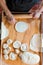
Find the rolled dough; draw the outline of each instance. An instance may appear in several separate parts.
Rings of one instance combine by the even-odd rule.
[[[40,34],[34,34],[30,42],[30,49],[36,52],[40,52],[41,50],[41,39]]]
[[[8,29],[6,27],[2,21],[1,26],[1,40],[7,37],[9,33]]]
[[[15,28],[17,32],[25,32],[28,28],[28,24],[25,22],[21,21],[17,23],[16,22]]]
[[[21,54],[21,58],[24,63],[29,64],[33,64],[31,65],[39,63],[40,60],[40,56],[36,54],[33,54],[29,52],[23,52],[25,53]]]

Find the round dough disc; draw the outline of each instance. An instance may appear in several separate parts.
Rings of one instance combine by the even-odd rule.
[[[9,55],[10,60],[16,60],[17,56],[15,53],[11,52]]]
[[[21,42],[17,40],[13,43],[13,47],[16,48],[20,48],[21,46]]]
[[[21,47],[22,52],[23,51],[27,51],[28,49],[28,45],[26,44],[22,44]]]
[[[40,47],[41,49],[41,41],[40,34],[34,34],[30,42],[30,49],[36,52],[37,52],[41,51]]]
[[[25,22],[19,21],[21,22],[16,23],[15,28],[17,32],[25,32],[28,28],[28,24]]]
[[[1,28],[1,40],[5,38],[9,35],[9,31],[8,30],[2,21]]]
[[[5,55],[4,56],[5,61],[6,60],[10,59],[9,58],[7,54]]]
[[[36,54],[33,54],[29,52],[24,52],[21,56],[22,61],[27,64],[33,64],[31,65],[39,63],[40,59],[40,56]]]

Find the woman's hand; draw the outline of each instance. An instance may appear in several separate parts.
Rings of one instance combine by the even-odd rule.
[[[9,10],[6,14],[6,18],[9,23],[11,24],[15,24],[16,22],[15,18],[14,17],[10,11]]]
[[[16,22],[16,21],[13,15],[12,14],[8,16],[6,16],[7,21],[11,24],[15,24]]]
[[[33,15],[34,18],[39,18],[41,14],[43,11],[43,5],[40,9],[40,10],[35,11]]]
[[[12,13],[7,9],[7,12],[5,11],[7,21],[11,24],[15,24],[16,22],[16,20]]]
[[[32,10],[31,8],[29,12],[32,14],[33,18],[39,18],[41,14],[43,11],[43,0],[38,4],[38,2],[34,7],[33,5]]]
[[[14,17],[11,13],[6,4],[6,1],[4,0],[0,0],[0,2],[1,6],[5,13],[7,18],[8,22],[12,24],[15,24],[16,21]]]

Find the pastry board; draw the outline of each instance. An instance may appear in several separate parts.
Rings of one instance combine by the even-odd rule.
[[[8,23],[8,21],[6,20],[6,16],[4,16],[2,17],[2,22],[4,23],[8,30],[9,30],[9,34],[8,37],[6,37],[5,39],[1,40],[1,44],[3,45],[8,39],[12,39],[14,42],[15,40],[19,40],[20,42],[22,42],[22,43],[27,43],[28,44],[28,48],[30,46],[30,41],[33,35],[37,33],[40,33],[40,23],[41,23],[40,19],[34,19],[34,18],[33,19],[31,15],[25,15],[25,14],[24,15],[23,14],[21,15],[22,14],[14,15],[14,16],[17,21],[15,24],[20,21],[24,21],[24,22],[27,22],[28,24],[30,24],[29,28],[27,29],[28,30],[22,33],[20,33],[15,30],[15,25],[12,25]],[[8,65],[27,65],[27,64],[26,64],[21,61],[21,59],[19,57],[15,61],[11,61],[11,60],[4,60],[4,58],[3,58],[3,50],[1,46],[1,50],[2,50],[1,54],[2,54],[2,61],[4,61],[6,64],[8,64]],[[28,51],[37,54],[40,56],[40,62],[38,64],[35,64],[35,65],[42,65],[42,59],[41,59],[43,57],[41,56],[41,52],[35,52],[31,50],[30,49]],[[13,47],[11,46],[12,47],[12,50],[11,51],[14,51]],[[28,65],[29,65],[29,64]]]

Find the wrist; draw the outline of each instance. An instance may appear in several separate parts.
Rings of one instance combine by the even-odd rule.
[[[7,20],[11,20],[9,21],[13,20],[13,14],[12,16],[11,12],[7,11],[6,16]]]
[[[6,16],[11,16],[11,12],[7,9],[5,11]]]
[[[12,20],[14,19],[11,17],[6,16],[7,20],[11,21]]]

